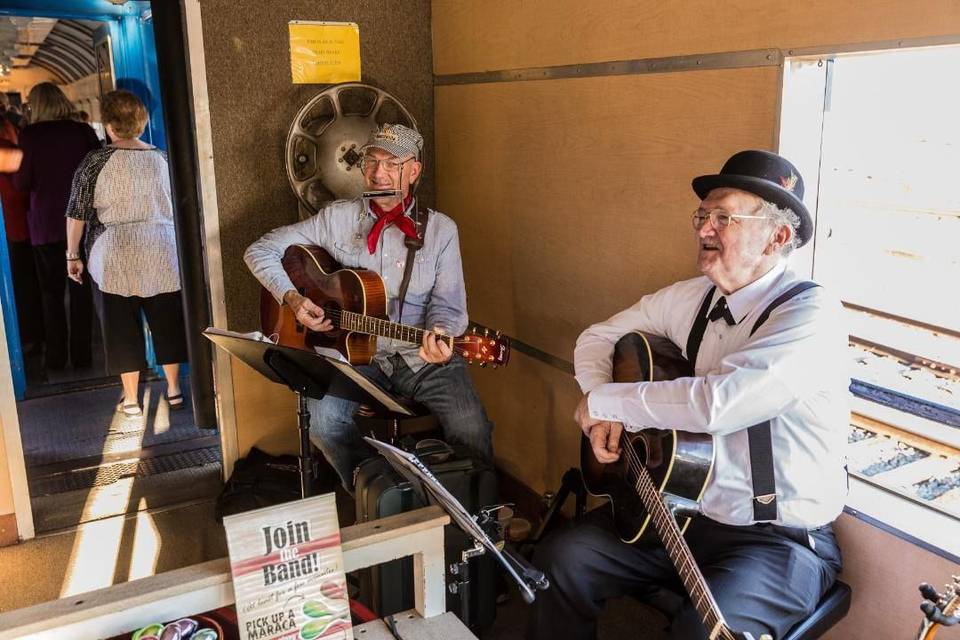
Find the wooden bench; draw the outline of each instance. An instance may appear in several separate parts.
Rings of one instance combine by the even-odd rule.
[[[151,622],[173,620],[233,604],[235,599],[228,557],[211,561],[102,589],[0,614],[0,640],[28,637],[53,640],[103,638],[131,632]],[[349,572],[407,556],[414,556],[415,610],[396,615],[396,623],[409,631],[402,635],[410,640],[436,638],[474,638],[453,615],[445,615],[445,569],[443,527],[451,520],[439,507],[429,507],[341,529],[341,539],[345,570]],[[392,637],[381,620],[358,627],[357,637]]]

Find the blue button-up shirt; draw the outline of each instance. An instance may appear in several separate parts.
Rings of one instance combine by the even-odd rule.
[[[423,328],[440,328],[450,335],[461,335],[467,328],[466,298],[457,228],[454,221],[443,213],[430,210],[423,247],[417,251],[403,309],[403,318],[398,317],[399,305],[398,295],[407,255],[403,232],[392,225],[383,230],[375,253],[371,255],[367,247],[367,236],[376,219],[362,199],[334,201],[309,219],[273,230],[252,244],[245,252],[244,258],[252,273],[280,303],[284,294],[295,287],[281,265],[281,257],[291,244],[319,245],[344,267],[367,269],[378,273],[383,279],[388,300],[387,309],[391,321]],[[413,371],[419,370],[425,363],[417,354],[419,346],[380,336],[374,361],[388,376],[393,372],[387,357],[398,352]]]

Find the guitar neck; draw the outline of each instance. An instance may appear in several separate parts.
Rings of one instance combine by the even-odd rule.
[[[422,344],[425,329],[423,329],[353,312],[341,311],[337,324],[342,329],[401,341],[413,344]],[[438,336],[437,338],[447,343],[455,352],[460,353],[453,336]]]
[[[639,461],[631,444],[624,437],[621,442],[621,450],[629,457],[631,479],[636,481],[635,487],[676,569],[693,604],[698,612],[711,640],[717,638],[732,640],[742,635],[736,634],[730,630],[690,550],[674,517],[665,504],[647,469]]]

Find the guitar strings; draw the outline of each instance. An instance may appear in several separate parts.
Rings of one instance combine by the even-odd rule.
[[[360,321],[369,321],[391,325],[402,330],[408,330],[412,332],[425,332],[426,330],[370,316],[348,311],[342,311],[338,309],[324,310],[325,318],[336,319],[339,326],[341,320],[346,317],[354,317],[365,320]],[[467,349],[456,346],[458,345],[471,344],[472,340],[463,340],[452,336],[452,340],[448,342],[454,352],[461,356],[469,359],[480,356],[471,352]],[[451,337],[438,334],[442,337]]]
[[[633,445],[626,436],[626,431],[621,436],[621,450],[625,452],[629,469],[634,472],[637,479],[634,489],[638,491],[642,488],[655,491],[659,493],[644,465],[640,460],[639,455]],[[703,576],[698,567],[694,564],[691,568],[698,582],[704,586],[700,589],[702,597],[712,601],[712,596]],[[672,518],[666,518],[667,526],[676,537],[677,543],[686,546],[678,525]],[[717,611],[718,623],[726,624],[721,615]],[[713,609],[708,609],[707,613],[714,615]],[[650,517],[655,519],[656,515],[651,512]],[[714,601],[713,608],[717,607]],[[689,555],[689,547],[686,551]]]

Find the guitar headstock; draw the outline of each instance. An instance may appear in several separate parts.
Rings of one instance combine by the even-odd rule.
[[[960,622],[960,576],[953,576],[952,583],[947,585],[943,593],[938,593],[934,587],[926,583],[921,584],[919,589],[924,599],[920,606],[925,616],[919,635],[917,640],[930,640],[935,636],[937,626],[952,626]]]
[[[482,368],[488,365],[493,367],[504,366],[508,363],[510,354],[510,339],[499,332],[492,332],[488,329],[479,330],[474,326],[470,332],[455,339],[455,345],[458,351],[469,363],[478,362]]]

